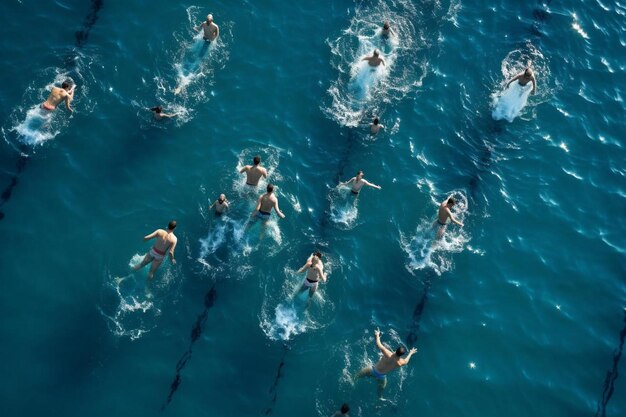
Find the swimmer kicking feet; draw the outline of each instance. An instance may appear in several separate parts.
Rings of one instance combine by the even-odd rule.
[[[346,182],[343,182],[338,185],[342,186],[346,186],[352,183],[351,193],[354,195],[358,195],[363,186],[368,186],[380,190],[382,187],[369,182],[363,178],[364,176],[363,171],[359,170],[356,175],[356,176],[352,178]]]
[[[70,105],[71,101],[72,101],[74,96],[75,86],[72,81],[69,79],[63,82],[60,88],[55,86],[52,87],[50,94],[46,101],[41,104],[41,109],[48,111],[54,111],[59,104],[63,101],[65,101],[66,108],[71,112],[74,112]]]
[[[383,66],[385,66],[385,62],[383,58],[380,57],[380,53],[376,48],[373,52],[372,56],[367,56],[362,59],[362,61],[367,61],[370,66],[373,67],[377,67],[382,63]]]
[[[163,108],[161,105],[148,109],[153,112],[155,119],[160,120],[164,118],[172,118],[178,116],[178,113],[168,114],[163,112]]]
[[[203,30],[203,39],[208,42],[214,41],[219,35],[219,27],[213,22],[213,18],[212,14],[208,14],[206,19],[207,20],[203,22],[198,26],[194,28],[198,32]]]
[[[417,348],[411,348],[406,358],[402,358],[406,353],[405,347],[399,346],[394,353],[381,343],[380,338],[381,333],[379,329],[374,330],[376,346],[381,351],[382,355],[377,364],[372,366],[363,368],[357,375],[358,379],[366,376],[375,377],[378,381],[378,393],[380,398],[382,398],[383,391],[387,383],[386,375],[395,369],[404,366],[408,364],[412,356],[417,352]]]
[[[153,247],[145,254],[143,261],[139,264],[133,267],[133,270],[138,270],[142,268],[147,264],[152,263],[150,270],[148,274],[148,279],[152,279],[156,270],[157,270],[163,261],[168,252],[173,265],[177,264],[174,256],[174,252],[177,242],[177,238],[173,232],[177,225],[176,221],[172,220],[168,225],[167,230],[159,229],[144,237],[144,241],[147,241],[156,238],[156,241]]]
[[[258,155],[253,158],[253,165],[246,165],[238,172],[247,174],[246,184],[250,186],[257,186],[261,178],[267,178],[268,174],[266,169],[260,165],[261,159]]]
[[[520,86],[524,87],[531,81],[533,85],[532,91],[531,89],[531,94],[535,94],[536,90],[536,79],[534,73],[529,65],[524,72],[516,76],[507,82],[507,89],[513,81],[518,81]]]
[[[297,272],[298,273],[306,272],[306,277],[299,291],[298,292],[300,293],[308,289],[309,293],[309,299],[313,296],[317,289],[320,280],[326,284],[327,276],[324,272],[324,266],[321,259],[322,255],[319,251],[312,253],[305,263]]]
[[[229,206],[229,202],[226,198],[225,194],[220,194],[219,198],[213,202],[214,203],[209,206],[209,210],[215,208],[214,213],[215,211],[215,215],[219,216],[223,214],[228,210]]]
[[[450,196],[440,204],[438,211],[438,219],[433,223],[433,227],[439,226],[437,233],[437,239],[442,239],[443,235],[448,224],[447,220],[449,217],[450,221],[462,227],[465,225],[456,219],[452,214],[450,209],[456,204],[455,200]]]
[[[271,184],[267,184],[267,193],[260,196],[257,202],[256,207],[252,214],[252,217],[256,217],[266,221],[270,219],[272,208],[276,211],[277,215],[283,219],[286,217],[280,210],[278,204],[278,200],[273,192],[275,187]]]
[[[379,119],[378,117],[375,117],[372,124],[370,126],[370,132],[372,135],[376,135],[379,131],[380,129],[384,129],[384,125],[380,124]]]

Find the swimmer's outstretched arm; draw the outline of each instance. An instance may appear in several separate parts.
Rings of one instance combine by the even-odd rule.
[[[347,185],[355,181],[356,179],[356,177],[352,177],[351,179],[345,182],[340,182],[340,185],[343,186]]]
[[[387,347],[383,345],[380,339],[381,331],[377,328],[374,333],[375,333],[375,338],[376,344],[378,348],[384,356],[388,358],[392,356],[393,354]]]
[[[382,187],[375,184],[371,183],[368,181],[364,179],[362,180],[364,184],[370,187],[375,188],[379,190],[382,188]]]
[[[158,233],[159,230],[157,230],[152,233],[143,237],[144,241],[147,241],[152,239],[156,237]]]
[[[218,200],[215,200],[209,207],[209,209],[211,209],[217,204]]]
[[[251,166],[247,165],[245,166],[241,169],[240,169],[239,173],[243,173],[249,170],[251,168],[249,167]]]
[[[285,218],[285,216],[280,210],[278,205],[278,201],[277,199],[274,203],[274,207],[277,214],[283,219]]]
[[[174,251],[177,243],[177,239],[175,239],[169,251],[170,261],[171,259],[172,264],[176,265],[176,261],[174,257]]]
[[[70,104],[73,98],[74,91],[73,87],[69,93],[65,96],[65,101],[66,107],[68,111],[73,112],[73,110],[70,106]]]
[[[531,78],[531,82],[533,83],[533,87],[531,91],[531,94],[535,94],[536,90],[536,79],[534,75],[534,73]]]
[[[399,362],[401,366],[408,364],[412,356],[416,353],[417,353],[417,349],[415,348],[411,348],[406,358],[400,359]]]
[[[464,224],[456,219],[451,212],[449,208],[446,208],[446,212],[447,212],[452,222],[453,222],[459,226],[462,227],[464,226]]]
[[[520,73],[507,82],[506,88],[508,88],[510,85],[512,83],[517,80],[518,80],[522,77],[523,73]]]
[[[311,255],[307,260],[305,264],[299,269],[298,269],[297,273],[301,273],[305,271],[306,269],[312,265],[312,256],[314,255]]]

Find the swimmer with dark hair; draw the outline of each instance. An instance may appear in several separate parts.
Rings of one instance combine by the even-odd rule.
[[[372,135],[376,135],[379,131],[380,129],[384,129],[384,125],[380,124],[379,119],[378,117],[375,117],[372,124],[370,126],[370,132]]]
[[[403,346],[399,346],[394,353],[380,342],[380,337],[381,333],[379,329],[374,330],[375,336],[375,342],[382,355],[377,364],[363,368],[357,375],[358,379],[367,376],[372,377],[378,380],[378,395],[382,398],[383,391],[387,383],[386,375],[395,369],[404,366],[408,364],[412,356],[417,352],[417,348],[411,348],[407,356],[403,357],[406,353],[406,348]]]
[[[144,237],[144,242],[156,238],[154,246],[146,253],[142,262],[134,266],[133,270],[138,270],[150,263],[152,264],[148,274],[148,279],[152,279],[155,272],[168,254],[173,265],[175,265],[176,261],[174,257],[174,252],[177,242],[177,238],[173,232],[177,225],[176,221],[172,220],[168,224],[167,230],[159,229]]]
[[[327,279],[327,275],[324,272],[324,266],[322,260],[321,261],[322,256],[320,252],[316,251],[308,258],[306,262],[297,272],[298,273],[306,272],[306,276],[298,293],[308,290],[310,299],[313,296],[317,289],[320,280],[325,283]]]
[[[154,113],[154,117],[158,120],[165,118],[172,118],[178,116],[178,113],[168,114],[163,112],[163,108],[161,105],[148,109]]]
[[[387,38],[393,35],[394,36],[395,36],[395,32],[391,27],[389,21],[385,21],[382,28],[381,33],[382,37]]]
[[[450,222],[454,223],[463,228],[464,224],[456,219],[453,215],[450,209],[456,204],[455,200],[450,196],[440,204],[438,212],[438,219],[433,223],[433,227],[438,227],[437,235],[437,239],[441,239],[443,235],[448,224],[446,220],[450,219]]]
[[[74,96],[75,86],[71,79],[66,79],[62,84],[60,88],[55,86],[51,90],[50,94],[46,101],[41,104],[41,108],[46,111],[54,111],[59,104],[64,100],[68,111],[73,112],[73,110],[70,105],[71,101],[72,101]]]
[[[383,58],[380,57],[380,52],[376,49],[372,52],[372,56],[367,56],[362,59],[362,61],[367,61],[370,66],[373,67],[378,67],[381,63],[384,67],[385,66],[385,62]]]
[[[358,195],[363,187],[368,186],[380,190],[382,187],[372,183],[364,179],[364,175],[363,171],[359,170],[356,175],[356,176],[345,182],[342,182],[338,185],[345,186],[352,183],[351,193],[354,195]]]
[[[246,185],[253,186],[257,186],[261,178],[267,178],[268,173],[266,169],[260,165],[261,161],[261,157],[257,155],[253,159],[253,165],[246,165],[238,172],[242,173],[246,172]]]
[[[253,217],[257,217],[264,221],[269,220],[271,215],[271,210],[274,209],[276,213],[279,217],[284,219],[285,215],[281,211],[278,205],[278,201],[274,193],[274,186],[271,184],[267,184],[267,192],[259,197],[255,209],[252,214]]]

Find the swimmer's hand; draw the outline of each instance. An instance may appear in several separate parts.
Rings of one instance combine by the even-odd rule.
[[[171,263],[174,265],[176,265],[177,262],[176,261],[174,258],[171,258]]]
[[[411,348],[409,352],[409,355],[413,355],[413,354],[417,353],[417,348]]]
[[[374,333],[376,337],[380,337],[381,333],[381,332],[377,327],[374,331]]]

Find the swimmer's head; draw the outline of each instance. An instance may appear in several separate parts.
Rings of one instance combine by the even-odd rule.
[[[72,88],[73,84],[72,80],[68,79],[64,81],[63,82],[61,85],[62,88],[66,90],[70,90]]]
[[[395,354],[399,357],[401,357],[406,353],[406,349],[402,346],[399,346],[396,350]]]
[[[207,22],[209,23],[213,22],[213,18],[212,14],[208,14],[206,20],[207,18]]]
[[[320,259],[321,259],[322,255],[321,252],[317,251],[313,253],[314,256]]]
[[[379,52],[376,48],[373,52],[373,56],[376,57],[378,57],[380,53]]]
[[[274,185],[272,184],[268,184],[266,190],[267,188],[267,193],[272,193],[274,190]]]
[[[154,113],[160,114],[162,112],[163,108],[163,107],[159,105],[159,106],[154,107],[149,110],[156,112]]]
[[[350,409],[348,404],[344,403],[344,405],[343,403],[340,409],[341,413],[342,414],[346,414],[348,413]]]
[[[456,204],[455,200],[451,197],[449,197],[447,202],[447,206],[451,207],[455,205]]]
[[[223,203],[226,199],[226,198],[225,194],[220,194],[219,199],[220,203]]]
[[[177,224],[178,223],[174,220],[173,220],[168,223],[168,230],[172,231],[176,228]]]
[[[379,123],[379,118],[377,117],[375,117],[373,121],[374,126],[375,125],[378,125]]]
[[[529,67],[527,68],[526,69],[524,73],[525,76],[528,77],[532,76],[532,72],[533,73],[531,68]]]
[[[253,160],[254,165],[259,165],[261,161],[260,155],[259,157],[258,155],[254,157]]]
[[[384,30],[388,30],[390,29],[390,25],[388,21],[385,21],[383,27]]]
[[[364,175],[362,170],[359,170],[356,175],[357,178],[362,178],[363,176]]]

